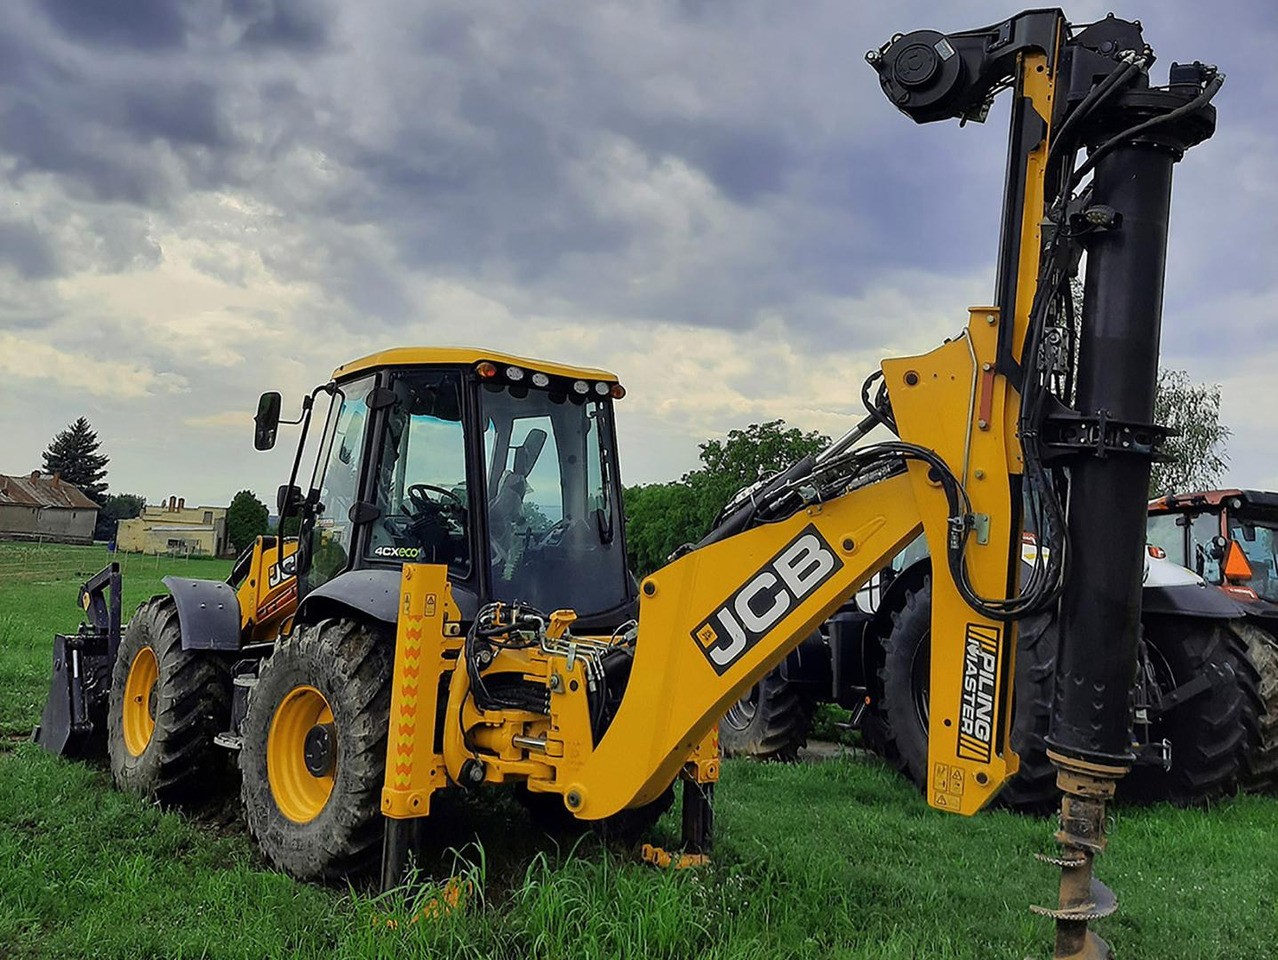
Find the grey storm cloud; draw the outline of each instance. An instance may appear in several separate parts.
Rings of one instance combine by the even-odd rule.
[[[388,4],[370,8],[268,0],[217,3],[59,1],[7,5],[3,63],[10,93],[0,111],[0,147],[12,160],[11,177],[53,174],[68,191],[94,201],[165,211],[193,192],[233,188],[254,193],[292,219],[375,226],[390,237],[398,263],[382,264],[376,292],[365,290],[369,265],[340,235],[310,237],[323,252],[289,264],[286,252],[270,251],[271,264],[288,276],[319,266],[322,281],[357,308],[403,317],[412,309],[393,278],[401,266],[503,282],[533,301],[549,297],[591,309],[728,326],[791,298],[796,283],[837,295],[853,293],[876,268],[926,258],[939,269],[968,270],[990,255],[947,243],[946,219],[980,216],[990,199],[962,192],[933,215],[919,185],[930,175],[908,129],[881,99],[860,54],[902,22],[905,14],[854,25],[834,6],[812,7],[813,25],[769,5],[578,5]],[[723,223],[694,202],[601,204],[601,194],[642,191],[651,169],[673,163],[670,179],[689,173],[712,189]],[[663,280],[634,283],[635,253],[655,258],[669,217],[682,216],[687,261]],[[959,178],[1002,148],[997,134],[956,150]],[[282,161],[299,153],[324,158],[333,176],[311,184]],[[374,136],[362,131],[369,111],[379,114]],[[731,241],[743,226],[756,232],[749,243]],[[898,155],[885,165],[877,155],[897,145]]]
[[[564,323],[618,337],[666,323],[692,328],[707,343],[738,335],[745,356],[758,329],[817,364],[832,351],[927,348],[940,312],[961,322],[965,305],[992,294],[1009,100],[1005,95],[984,127],[915,126],[888,105],[862,55],[902,29],[969,29],[1013,13],[1003,0],[953,4],[677,0],[511,3],[488,0],[10,0],[0,5],[0,175],[9,203],[0,213],[0,331],[43,331],[49,344],[136,359],[174,398],[189,384],[191,417],[224,409],[219,390],[257,390],[265,368],[294,357],[289,345],[270,340],[270,363],[226,331],[272,338],[300,328],[312,341],[344,331],[386,342],[471,337],[467,315],[442,323],[444,310],[506,311],[513,334]],[[1164,340],[1166,355],[1200,379],[1229,377],[1244,335],[1253,359],[1278,350],[1278,240],[1268,226],[1278,219],[1278,137],[1272,123],[1278,92],[1270,71],[1278,24],[1271,0],[1217,4],[1210,17],[1192,0],[1129,0],[1114,12],[1142,19],[1159,56],[1156,81],[1173,59],[1219,62],[1230,77],[1219,99],[1221,131],[1178,169]],[[125,275],[163,287],[164,304],[200,303],[158,331],[139,323],[146,292],[100,303],[90,282]],[[162,269],[181,241],[182,269],[245,294],[210,307]],[[1106,0],[1079,0],[1066,11],[1082,22],[1106,14]],[[184,327],[221,340],[203,353],[186,350]],[[432,301],[431,283],[464,287],[472,299]],[[755,370],[747,363],[728,372],[745,396]],[[214,376],[201,367],[207,353],[220,364]]]

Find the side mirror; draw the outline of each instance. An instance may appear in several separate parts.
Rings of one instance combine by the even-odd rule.
[[[261,395],[255,417],[254,445],[256,450],[263,451],[272,449],[275,444],[280,420],[281,402],[281,394],[277,392],[266,392]]]
[[[303,497],[301,490],[298,486],[286,484],[279,486],[277,493],[277,512],[281,529],[285,518],[290,514],[295,507],[301,504]]]
[[[1208,552],[1211,559],[1216,560],[1220,560],[1224,558],[1229,541],[1223,536],[1219,535],[1212,538],[1211,544],[1211,548]]]

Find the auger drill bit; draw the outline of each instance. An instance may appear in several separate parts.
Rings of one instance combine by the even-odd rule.
[[[1112,915],[1118,908],[1117,896],[1093,874],[1094,859],[1105,850],[1106,802],[1113,797],[1117,778],[1125,772],[1121,768],[1115,771],[1100,768],[1085,772],[1064,758],[1052,756],[1061,768],[1058,774],[1058,785],[1062,791],[1060,827],[1055,836],[1062,849],[1059,856],[1035,855],[1038,860],[1061,868],[1058,906],[1054,909],[1034,906],[1031,911],[1056,920],[1055,960],[1109,960],[1113,955],[1107,943],[1087,926],[1090,922]]]

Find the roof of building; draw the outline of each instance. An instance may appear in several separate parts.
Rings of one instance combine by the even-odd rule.
[[[100,507],[75,486],[62,480],[57,476],[46,476],[35,473],[25,476],[14,476],[0,475],[0,504],[13,504],[32,507],[60,509],[89,509],[96,510]]]

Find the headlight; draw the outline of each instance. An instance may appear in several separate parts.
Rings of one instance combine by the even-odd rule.
[[[531,381],[534,386],[541,388],[543,388],[549,385],[550,379],[548,375],[540,372],[534,372],[531,377]]]
[[[516,366],[508,366],[505,371],[505,374],[508,379],[513,382],[517,382],[522,381],[525,375],[524,371],[520,368]]]
[[[573,389],[577,394],[584,395],[589,392],[589,386],[587,382],[583,380],[578,380],[573,383]]]
[[[597,382],[594,386],[595,393],[601,396],[606,396],[609,392],[609,385],[604,382]]]

